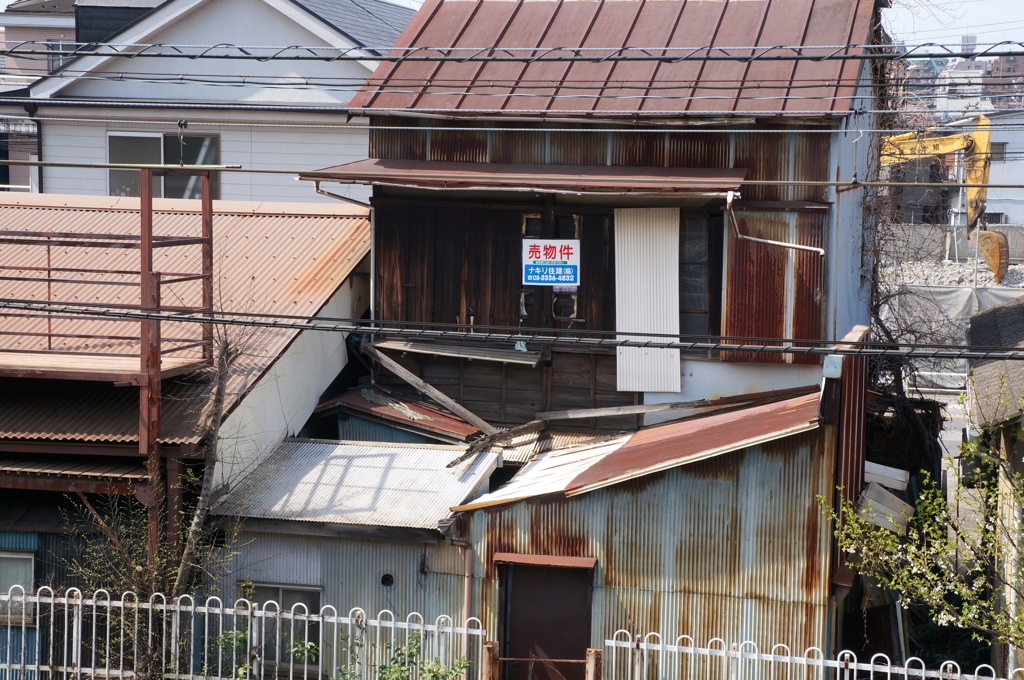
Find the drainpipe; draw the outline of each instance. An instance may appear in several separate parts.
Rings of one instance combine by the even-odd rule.
[[[472,614],[472,591],[473,569],[473,550],[471,545],[468,541],[461,539],[448,539],[448,544],[463,549],[464,561],[464,592],[463,625],[468,627],[468,620]],[[469,635],[464,633],[462,644],[462,657],[468,659],[469,657]]]
[[[825,250],[821,248],[759,238],[746,235],[741,233],[739,229],[738,222],[734,214],[732,206],[733,200],[738,196],[735,192],[729,191],[726,196],[726,210],[728,214],[730,223],[733,227],[738,239],[793,249],[814,252],[823,257],[825,256]]]
[[[315,180],[314,183],[315,193],[360,206],[366,208],[371,208],[370,204],[359,200],[338,194],[321,189],[320,180]]]
[[[39,120],[35,118],[38,107],[36,103],[31,102],[24,105],[25,110],[34,123],[36,128],[37,142],[37,162],[43,162],[43,150],[41,124]],[[37,166],[37,189],[39,194],[44,193],[44,168],[41,166]]]

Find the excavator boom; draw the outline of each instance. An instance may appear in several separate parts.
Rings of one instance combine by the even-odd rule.
[[[968,229],[972,241],[976,242],[981,256],[994,274],[998,285],[1007,271],[1009,259],[1008,239],[1003,233],[980,229],[987,199],[987,188],[991,161],[990,120],[978,114],[973,132],[948,134],[948,128],[930,128],[922,132],[909,133],[884,139],[880,159],[882,167],[919,159],[936,157],[960,151],[964,152]]]
[[[976,228],[985,208],[991,156],[990,130],[991,124],[987,116],[977,115],[975,130],[969,133],[948,134],[948,128],[930,128],[924,132],[909,133],[887,138],[883,142],[880,160],[882,167],[919,159],[936,157],[960,151],[965,151],[966,184],[970,185],[967,189],[968,230]]]

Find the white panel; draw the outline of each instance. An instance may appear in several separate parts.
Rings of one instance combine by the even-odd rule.
[[[616,329],[619,333],[657,333],[679,335],[679,234],[680,216],[678,208],[642,208],[638,209],[615,209]],[[618,349],[617,366],[617,389],[621,391],[676,392],[681,390],[680,352],[676,349],[625,347]],[[620,338],[642,339],[642,337],[619,335]]]

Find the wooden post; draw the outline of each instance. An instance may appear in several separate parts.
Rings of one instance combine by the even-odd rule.
[[[371,345],[363,344],[362,351],[366,354],[419,391],[434,400],[471,425],[479,429],[486,435],[493,435],[499,432],[496,428],[480,418],[436,388],[430,385],[389,357],[385,355]]]
[[[201,261],[202,277],[202,299],[201,304],[204,310],[212,315],[213,307],[213,209],[212,205],[213,197],[212,174],[208,171],[201,173],[201,213],[203,242],[201,247],[202,255]],[[213,324],[203,324],[202,331],[203,359],[208,361],[213,359]]]
[[[599,649],[586,649],[586,670],[585,674],[586,680],[601,680],[603,660],[602,658],[603,652]]]
[[[158,445],[161,389],[160,342],[160,321],[153,319],[143,319],[140,323],[140,393],[139,416],[139,453],[146,458],[149,490],[148,517],[148,563],[151,579],[156,577],[156,557],[160,540],[160,513],[163,495],[161,491],[162,468]],[[152,170],[142,169],[140,192],[140,306],[144,308],[158,308],[160,303],[159,294],[159,274],[153,271],[153,249]]]
[[[500,666],[498,650],[498,643],[493,641],[486,641],[483,645],[484,654],[481,660],[482,666],[482,680],[500,680]]]

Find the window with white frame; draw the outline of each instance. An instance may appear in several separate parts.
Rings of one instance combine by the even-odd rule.
[[[70,60],[72,53],[77,45],[73,42],[57,41],[46,42],[48,52],[47,57],[47,67],[49,71],[53,71],[61,67]]]
[[[11,590],[13,586],[23,586],[25,594],[31,592],[33,588],[34,572],[34,557],[32,553],[0,552],[0,595],[6,595],[10,592],[13,596],[12,601],[0,601],[0,621],[20,620],[26,616],[31,616],[32,608],[18,598],[22,595],[22,591],[19,587]]]
[[[219,163],[219,137],[214,135],[185,135],[136,132],[109,132],[108,137],[108,162],[120,164],[214,165]],[[153,178],[153,193],[155,197],[196,199],[201,197],[201,179],[197,176],[168,176]],[[112,169],[108,173],[108,194],[115,196],[140,196],[140,171],[133,169]],[[219,198],[219,185],[217,173],[213,173],[213,198]]]

